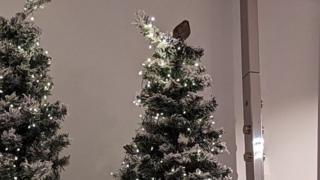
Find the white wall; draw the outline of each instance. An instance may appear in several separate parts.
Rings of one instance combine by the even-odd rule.
[[[320,44],[320,0],[259,0],[259,7],[260,50],[262,87],[262,94],[264,105],[262,117],[265,128],[265,149],[267,157],[265,164],[266,174],[266,180],[315,180],[317,172],[317,124],[318,118],[317,114],[318,106],[318,68]],[[241,135],[242,123],[241,107],[236,107],[243,101],[236,90],[235,92],[235,105],[237,124],[237,135]],[[237,155],[239,171],[239,180],[244,180],[243,157],[243,148],[238,151]],[[235,77],[235,89],[240,90],[239,78]],[[242,148],[243,142],[241,139],[237,139],[238,147]],[[235,75],[239,74],[239,68],[235,65]],[[238,59],[235,64],[239,64]]]
[[[219,107],[215,117],[218,125],[224,127],[226,131],[225,139],[229,145],[230,155],[226,155],[221,158],[224,163],[236,169],[234,122],[233,83],[233,10],[232,1],[220,0],[164,0],[158,1],[150,0],[53,0],[49,7],[36,15],[36,21],[43,30],[43,36],[42,45],[48,49],[53,58],[52,74],[55,82],[54,98],[59,98],[69,106],[69,114],[65,126],[73,140],[72,145],[68,150],[71,154],[71,164],[67,168],[61,179],[66,180],[101,180],[112,179],[108,174],[120,166],[123,155],[122,146],[131,140],[139,121],[138,114],[139,110],[131,104],[136,92],[140,90],[140,78],[137,73],[141,67],[141,63],[151,54],[147,48],[147,44],[131,24],[134,12],[141,9],[156,16],[158,25],[165,31],[169,31],[184,19],[190,20],[192,33],[188,41],[189,45],[200,46],[206,50],[203,62],[207,65],[208,71],[214,77],[214,94],[216,95]],[[22,8],[24,0],[1,0],[0,7],[0,14],[9,17],[17,10]]]

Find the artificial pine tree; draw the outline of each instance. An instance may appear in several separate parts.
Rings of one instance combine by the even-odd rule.
[[[153,23],[155,19],[146,15],[142,12],[138,12],[135,24],[144,36],[150,43],[149,48],[154,50],[152,57],[147,59],[143,64],[143,70],[139,72],[143,79],[143,88],[134,102],[137,106],[142,106],[145,110],[144,115],[140,115],[142,122],[132,143],[125,146],[126,154],[125,158],[119,171],[115,173],[111,173],[116,179],[127,180],[225,180],[230,179],[231,169],[221,164],[217,161],[216,156],[226,150],[226,146],[222,139],[223,130],[215,127],[212,114],[215,110],[217,105],[214,97],[206,98],[197,92],[201,91],[210,86],[211,80],[210,76],[206,74],[204,66],[200,64],[200,59],[203,55],[203,49],[190,47],[183,41],[190,35],[190,29],[188,21],[181,23],[174,31],[173,36],[167,33],[160,32],[159,30]]]
[[[69,145],[68,135],[59,132],[63,120],[66,114],[66,108],[58,101],[54,103],[50,103],[47,99],[53,87],[52,79],[48,73],[51,61],[47,51],[40,47],[40,29],[33,23],[34,19],[32,15],[37,9],[42,9],[45,3],[50,2],[50,0],[27,0],[23,11],[17,14],[10,19],[0,18],[0,140],[0,180],[56,180],[60,179],[59,173],[68,162],[68,156],[58,156],[62,149]]]

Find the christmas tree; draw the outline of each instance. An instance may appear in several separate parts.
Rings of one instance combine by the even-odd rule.
[[[205,67],[200,63],[200,59],[203,55],[203,49],[191,47],[184,42],[190,33],[190,29],[188,21],[184,21],[174,29],[173,35],[161,32],[154,24],[155,18],[147,16],[142,12],[138,12],[135,24],[146,40],[150,42],[149,48],[154,50],[152,57],[147,59],[143,64],[143,70],[139,72],[143,80],[141,93],[135,99],[134,104],[144,108],[144,115],[140,115],[142,122],[132,143],[125,145],[126,155],[119,171],[115,173],[111,173],[116,179],[127,180],[211,180],[223,180],[230,179],[231,169],[219,163],[217,159],[217,155],[226,151],[226,146],[222,139],[223,129],[215,127],[215,123],[212,114],[215,110],[217,105],[214,97],[207,98],[198,93],[211,86],[211,77],[205,73]]]
[[[50,103],[47,98],[51,93],[53,86],[52,78],[48,74],[51,62],[51,58],[45,50],[39,46],[41,32],[39,28],[35,26],[33,14],[36,10],[43,8],[45,3],[51,0],[27,0],[23,11],[18,13],[10,19],[0,17],[0,139],[0,180],[56,180],[60,179],[59,173],[68,162],[69,157],[58,155],[69,143],[68,135],[59,132],[63,120],[66,114],[66,108],[58,101],[54,103]]]

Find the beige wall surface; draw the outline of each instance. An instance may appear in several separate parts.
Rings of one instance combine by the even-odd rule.
[[[266,156],[267,154],[266,167],[266,172],[267,180],[313,180],[317,179],[317,137],[318,107],[318,68],[320,44],[320,0],[273,0],[263,1],[259,1],[260,20],[260,47],[262,79],[262,93],[264,101],[263,116],[265,128]]]
[[[69,115],[64,126],[69,133],[73,140],[72,145],[68,150],[71,155],[71,163],[63,174],[62,180],[111,180],[109,173],[119,167],[123,154],[122,146],[130,141],[135,132],[139,121],[138,115],[139,111],[131,102],[140,88],[140,78],[137,73],[141,67],[141,63],[152,53],[146,48],[147,44],[131,24],[134,12],[140,9],[144,10],[157,18],[157,24],[165,31],[169,31],[183,19],[187,19],[191,21],[192,34],[187,43],[191,45],[204,47],[206,51],[203,61],[209,72],[214,78],[214,88],[213,92],[217,98],[219,107],[215,117],[219,127],[223,125],[226,131],[225,139],[229,146],[230,155],[226,155],[221,158],[223,162],[235,169],[235,149],[233,87],[233,15],[233,2],[224,0],[164,0],[158,1],[150,0],[53,0],[49,7],[35,15],[35,20],[43,30],[42,46],[48,49],[53,58],[52,73],[55,83],[54,98],[59,98],[69,106]],[[9,17],[22,8],[24,0],[0,0],[0,16]]]
[[[262,117],[265,130],[265,151],[266,155],[265,168],[265,180],[317,180],[317,147],[318,95],[318,68],[320,44],[320,0],[258,0],[259,16],[260,44],[261,77],[262,93],[264,104],[262,112]],[[239,180],[245,180],[245,176],[243,158],[243,137],[239,138],[242,133],[242,110],[241,108],[242,98],[236,94],[241,88],[241,80],[239,77],[241,70],[239,66],[240,62],[235,58],[235,79],[235,107],[238,151],[237,156]],[[239,56],[239,52],[236,47],[235,56]],[[235,39],[235,44],[240,41]]]

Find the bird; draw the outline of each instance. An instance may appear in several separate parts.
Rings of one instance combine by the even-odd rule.
[[[179,39],[179,40],[183,41],[185,40],[190,36],[191,32],[191,31],[190,27],[189,22],[188,20],[185,20],[183,21],[178,25],[174,28],[173,33],[173,38]]]

